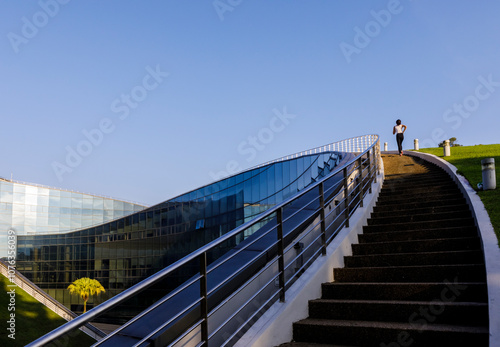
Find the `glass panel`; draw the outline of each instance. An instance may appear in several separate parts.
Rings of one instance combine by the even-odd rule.
[[[122,210],[124,209],[123,202],[121,201],[115,201],[114,200],[113,205],[114,210]]]
[[[9,182],[1,181],[0,182],[0,190],[3,191],[9,192],[13,192],[13,184]]]
[[[50,189],[49,191],[49,189],[45,188],[38,187],[38,193],[39,197],[41,195],[48,196],[49,194]]]
[[[104,205],[103,200],[103,198],[94,197],[93,202],[93,209],[99,209],[103,210]]]
[[[71,206],[73,209],[77,209],[81,210],[83,207],[83,199],[81,197],[81,195],[78,197],[73,196],[71,200]]]
[[[71,208],[71,198],[69,197],[64,197],[60,198],[60,206],[63,207],[67,208]]]
[[[267,192],[268,196],[272,196],[275,192],[275,170],[274,166],[271,166],[267,171],[267,179],[266,177],[267,183]]]
[[[284,162],[282,167],[283,177],[283,186],[285,187],[289,185],[290,183],[290,163],[291,162],[288,161]]]
[[[114,201],[110,199],[104,199],[103,204],[105,210],[110,210],[114,209]]]
[[[45,195],[38,195],[37,200],[37,204],[40,206],[48,206],[49,204],[49,196]]]
[[[24,193],[14,192],[13,199],[13,203],[18,204],[23,204],[25,203],[25,199],[26,195]]]
[[[274,179],[275,185],[275,191],[280,191],[283,187],[283,167],[282,163],[277,163],[275,166],[275,175]]]
[[[84,197],[82,207],[85,209],[92,209],[93,207],[93,198],[91,197]]]
[[[3,189],[0,193],[0,201],[2,201],[4,203],[12,203],[13,201],[13,193],[8,191],[3,191]]]
[[[294,180],[298,177],[297,170],[297,162],[296,160],[292,160],[291,162],[290,160],[290,180],[292,181],[296,181]]]
[[[14,184],[13,188],[13,192],[16,193],[20,193],[24,194],[25,192],[25,188],[26,186],[22,184]]]
[[[34,186],[27,185],[26,187],[25,185],[25,192],[26,194],[30,194],[37,195],[38,193],[38,187]]]
[[[253,201],[252,198],[252,189],[251,180],[246,180],[248,181],[244,181],[244,199],[245,203],[250,203]]]
[[[266,174],[265,172],[260,175],[259,176],[259,200],[261,201],[268,197],[267,180]]]
[[[60,193],[61,198],[71,198],[72,196],[72,192],[61,190]]]

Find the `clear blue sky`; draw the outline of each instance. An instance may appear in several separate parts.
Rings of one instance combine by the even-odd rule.
[[[344,1],[316,0],[124,1],[71,0],[12,1],[2,0],[0,6],[0,137],[2,147],[0,176],[58,187],[154,204],[213,181],[216,173],[228,169],[243,169],[289,154],[354,136],[375,133],[394,150],[396,146],[392,131],[395,120],[400,117],[408,127],[404,146],[411,149],[414,137],[429,146],[454,135],[462,145],[500,143],[500,2],[496,0],[471,1],[457,0]]]

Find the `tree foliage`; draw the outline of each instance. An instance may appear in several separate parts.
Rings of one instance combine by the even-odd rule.
[[[70,293],[80,296],[84,301],[84,314],[86,311],[86,304],[90,296],[97,295],[101,293],[105,293],[104,287],[96,280],[85,277],[76,280],[71,284],[67,288]]]
[[[457,139],[456,137],[452,137],[449,139],[450,145],[450,147],[454,147],[463,146],[459,144],[455,142],[458,140]],[[444,145],[445,141],[443,141],[438,144],[439,147],[444,147]]]

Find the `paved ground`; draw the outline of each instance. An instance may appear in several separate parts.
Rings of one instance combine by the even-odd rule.
[[[386,178],[389,178],[403,174],[415,174],[424,173],[428,171],[426,169],[418,165],[418,158],[407,156],[403,156],[388,154],[383,154],[382,157],[384,165],[384,169]]]

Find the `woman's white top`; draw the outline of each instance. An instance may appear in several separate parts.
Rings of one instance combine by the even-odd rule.
[[[399,134],[399,133],[403,133],[402,128],[403,125],[402,124],[400,125],[396,125],[394,128],[396,129],[396,133]]]

